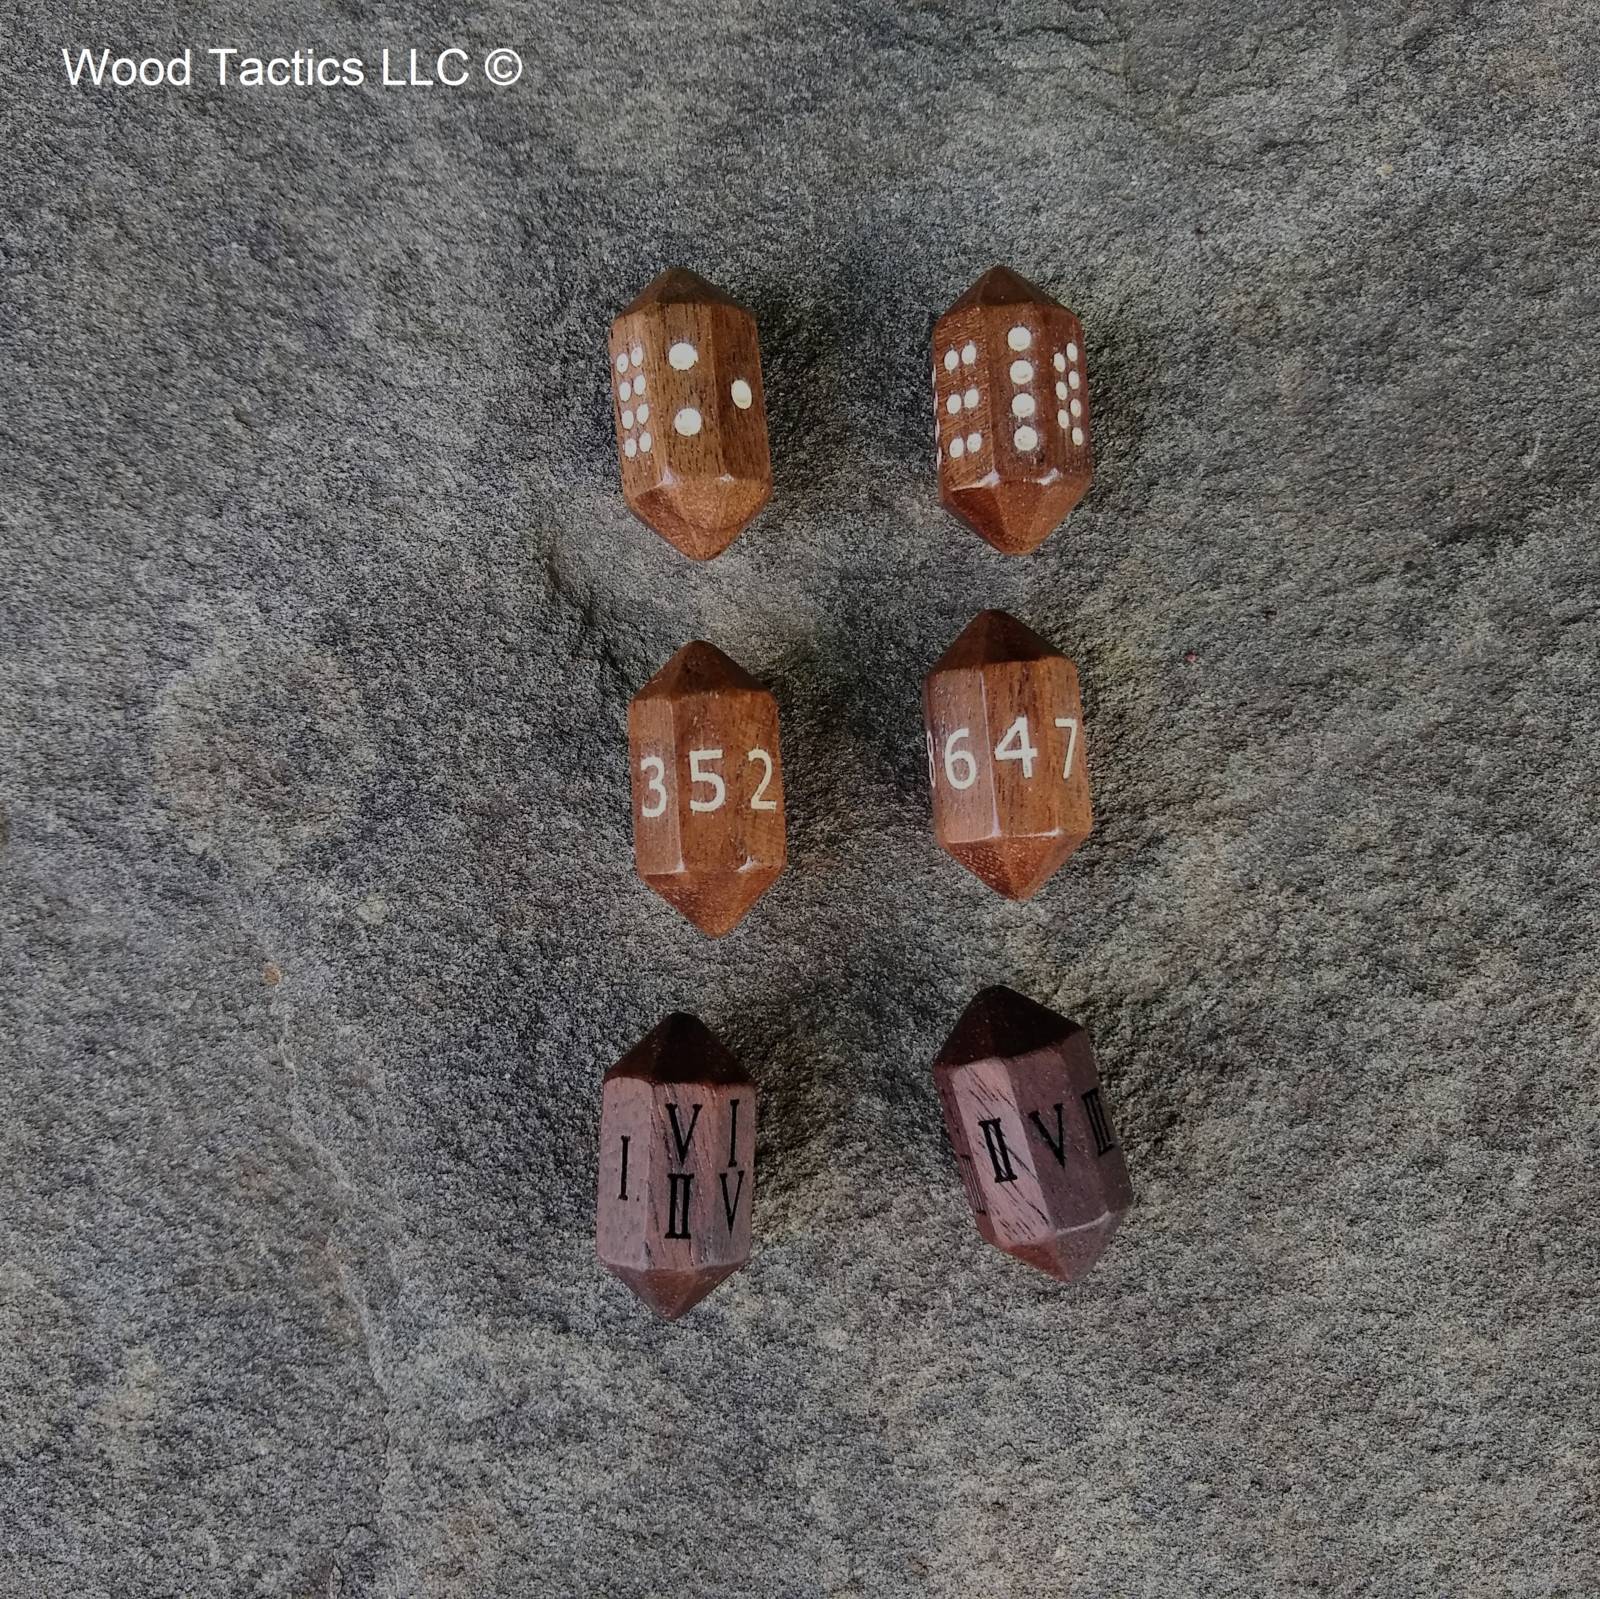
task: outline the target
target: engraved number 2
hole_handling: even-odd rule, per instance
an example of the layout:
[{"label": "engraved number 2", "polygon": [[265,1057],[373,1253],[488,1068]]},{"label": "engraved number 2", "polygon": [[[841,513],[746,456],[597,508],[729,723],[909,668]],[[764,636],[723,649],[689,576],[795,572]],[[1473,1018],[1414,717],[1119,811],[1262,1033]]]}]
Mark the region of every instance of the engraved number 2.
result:
[{"label": "engraved number 2", "polygon": [[777,800],[764,797],[774,775],[774,765],[772,757],[764,748],[754,748],[748,752],[747,762],[760,762],[763,768],[763,776],[750,802],[750,809],[756,811],[776,811],[778,807]]},{"label": "engraved number 2", "polygon": [[647,782],[647,792],[640,814],[647,819],[653,819],[665,814],[669,798],[664,784],[665,766],[661,757],[650,756],[642,759],[640,765],[641,773],[645,775]]}]

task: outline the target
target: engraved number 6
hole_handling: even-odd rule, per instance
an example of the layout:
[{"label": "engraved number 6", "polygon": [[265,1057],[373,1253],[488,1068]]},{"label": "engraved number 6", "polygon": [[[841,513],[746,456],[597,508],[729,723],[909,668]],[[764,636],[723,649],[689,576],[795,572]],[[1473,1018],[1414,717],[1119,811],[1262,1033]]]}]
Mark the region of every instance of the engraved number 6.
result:
[{"label": "engraved number 6", "polygon": [[[977,768],[975,760],[970,750],[956,747],[957,741],[969,736],[969,727],[960,727],[950,734],[945,743],[944,756],[945,775],[951,787],[957,790],[964,790],[973,786],[977,778]],[[964,767],[965,777],[956,775],[958,762]]]}]

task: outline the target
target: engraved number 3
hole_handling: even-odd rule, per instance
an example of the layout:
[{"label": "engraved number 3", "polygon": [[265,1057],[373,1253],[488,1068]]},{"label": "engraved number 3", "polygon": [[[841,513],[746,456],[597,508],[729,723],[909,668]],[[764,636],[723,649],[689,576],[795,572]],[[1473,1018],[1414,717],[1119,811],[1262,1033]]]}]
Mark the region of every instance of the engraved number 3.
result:
[{"label": "engraved number 3", "polygon": [[650,756],[641,759],[640,768],[647,781],[647,792],[641,811],[642,818],[653,819],[665,814],[668,802],[668,796],[664,783],[665,767],[661,757]]}]

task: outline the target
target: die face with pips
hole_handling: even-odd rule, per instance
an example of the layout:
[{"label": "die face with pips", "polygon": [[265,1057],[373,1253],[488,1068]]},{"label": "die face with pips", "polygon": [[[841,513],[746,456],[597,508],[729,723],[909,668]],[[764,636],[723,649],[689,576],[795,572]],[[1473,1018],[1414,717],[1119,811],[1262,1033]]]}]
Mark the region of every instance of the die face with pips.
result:
[{"label": "die face with pips", "polygon": [[1030,899],[1090,835],[1092,818],[1078,677],[1073,663],[1010,614],[994,609],[980,613],[928,673],[924,686],[925,739],[935,837],[945,851],[997,892],[1016,900]]},{"label": "die face with pips", "polygon": [[756,1095],[752,1080],[713,1032],[692,1015],[678,1013],[668,1017],[608,1070],[602,1083],[596,1235],[600,1263],[662,1317],[671,1321],[689,1310],[749,1259],[755,1179]]},{"label": "die face with pips", "polygon": [[1056,528],[1087,491],[1093,476],[1083,330],[1077,316],[1042,290],[1005,267],[991,268],[935,324],[932,367],[938,479],[942,503],[1003,554],[1031,552]]},{"label": "die face with pips", "polygon": [[705,640],[686,644],[633,698],[628,717],[636,871],[643,881],[710,938],[731,932],[782,872],[786,859],[783,777],[776,698],[730,658]]},{"label": "die face with pips", "polygon": [[1103,1092],[1090,1037],[1080,1025],[1010,989],[998,986],[980,992],[962,1015],[937,1057],[933,1073],[949,1140],[979,1232],[992,1246],[1065,1283],[1080,1278],[1100,1258],[1133,1200],[1132,1184]]},{"label": "die face with pips", "polygon": [[756,324],[749,311],[704,279],[682,267],[665,270],[614,320],[608,345],[615,426],[624,499],[634,514],[688,557],[705,561],[724,551],[771,497],[772,477]]}]

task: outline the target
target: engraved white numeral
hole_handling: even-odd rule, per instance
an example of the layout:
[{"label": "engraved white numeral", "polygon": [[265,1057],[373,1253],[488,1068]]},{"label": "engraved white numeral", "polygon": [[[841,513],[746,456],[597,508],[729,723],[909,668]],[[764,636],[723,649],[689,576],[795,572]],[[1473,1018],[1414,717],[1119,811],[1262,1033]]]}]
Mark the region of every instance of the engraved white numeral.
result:
[{"label": "engraved white numeral", "polygon": [[689,766],[691,785],[705,784],[711,786],[712,798],[703,801],[694,797],[691,792],[690,809],[694,812],[713,812],[721,808],[726,799],[726,786],[722,778],[717,772],[705,769],[703,765],[704,761],[721,761],[723,754],[722,748],[690,750],[689,755]]},{"label": "engraved white numeral", "polygon": [[[650,756],[641,759],[640,768],[647,781],[646,797],[641,807],[641,816],[647,819],[654,819],[664,814],[668,804],[668,795],[664,782],[665,770],[664,761],[660,757]],[[652,808],[652,799],[656,802]]]},{"label": "engraved white numeral", "polygon": [[1017,717],[995,748],[994,757],[996,761],[1009,760],[1020,761],[1025,779],[1033,776],[1033,764],[1038,752],[1037,748],[1028,742],[1029,728],[1026,714]]},{"label": "engraved white numeral", "polygon": [[1078,718],[1055,718],[1055,726],[1068,729],[1067,747],[1063,771],[1063,779],[1070,778],[1078,733]]},{"label": "engraved white numeral", "polygon": [[[970,750],[956,747],[958,741],[970,735],[969,727],[961,727],[952,732],[946,740],[944,752],[944,768],[946,778],[952,788],[963,790],[970,788],[977,780],[977,764]],[[957,776],[958,763],[964,772],[964,776]]]},{"label": "engraved white numeral", "polygon": [[763,775],[760,783],[750,802],[750,809],[757,811],[777,811],[778,801],[764,797],[774,775],[774,763],[770,753],[760,747],[748,751],[747,762],[760,762],[763,768]]},{"label": "engraved white numeral", "polygon": [[936,786],[937,775],[934,742],[932,731],[927,729],[925,736],[926,740],[926,750],[930,788]]}]

